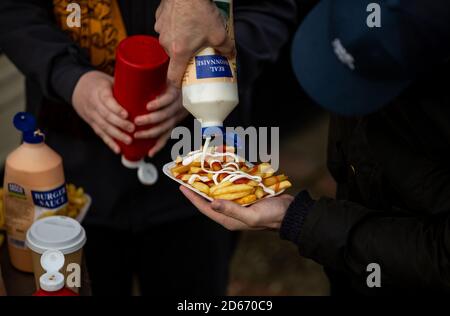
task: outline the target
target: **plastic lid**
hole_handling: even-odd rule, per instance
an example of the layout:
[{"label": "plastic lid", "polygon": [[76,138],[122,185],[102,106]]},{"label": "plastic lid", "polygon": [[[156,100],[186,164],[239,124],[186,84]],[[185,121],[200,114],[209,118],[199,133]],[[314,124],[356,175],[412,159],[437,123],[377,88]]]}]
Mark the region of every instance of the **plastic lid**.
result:
[{"label": "plastic lid", "polygon": [[142,162],[138,169],[137,175],[138,173],[138,178],[142,184],[147,185],[152,185],[156,183],[158,179],[158,172],[156,167],[151,163],[148,163]]},{"label": "plastic lid", "polygon": [[42,255],[40,261],[42,267],[45,271],[50,272],[58,272],[64,265],[65,260],[64,255],[61,251],[57,250],[46,250]]},{"label": "plastic lid", "polygon": [[143,159],[136,161],[131,161],[127,159],[126,159],[124,155],[122,155],[121,160],[122,164],[127,168],[131,169],[135,169],[139,168],[142,163],[144,163]]},{"label": "plastic lid", "polygon": [[13,119],[13,123],[16,128],[17,129],[22,132],[23,136],[23,142],[34,144],[41,143],[44,141],[44,136],[37,128],[37,123],[35,118],[32,114],[25,112],[18,112]]},{"label": "plastic lid", "polygon": [[142,184],[147,185],[152,185],[156,183],[158,179],[158,171],[156,167],[151,163],[147,163],[142,159],[138,161],[131,161],[127,160],[123,155],[121,159],[123,165],[128,168],[131,169],[138,169],[137,174],[139,180]]},{"label": "plastic lid", "polygon": [[40,283],[40,288],[48,292],[55,292],[61,290],[64,286],[65,282],[63,273],[57,272],[47,272],[42,275],[39,279]]},{"label": "plastic lid", "polygon": [[86,241],[86,235],[82,226],[75,220],[71,218],[63,216],[54,216],[50,217],[44,218],[33,223],[29,230],[27,232],[26,245],[35,252],[42,254],[49,249],[61,251],[64,254],[69,254],[77,251],[83,247]]}]

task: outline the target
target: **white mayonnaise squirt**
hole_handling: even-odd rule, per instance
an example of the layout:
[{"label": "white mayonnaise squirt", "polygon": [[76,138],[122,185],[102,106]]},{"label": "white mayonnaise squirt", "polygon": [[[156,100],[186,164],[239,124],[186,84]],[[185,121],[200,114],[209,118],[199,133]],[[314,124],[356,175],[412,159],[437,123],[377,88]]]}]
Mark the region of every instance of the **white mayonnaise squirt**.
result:
[{"label": "white mayonnaise squirt", "polygon": [[[201,169],[206,173],[213,174],[213,180],[216,185],[226,181],[233,182],[244,178],[258,182],[258,184],[265,192],[271,196],[275,195],[275,191],[265,186],[262,182],[262,178],[259,176],[253,176],[240,170],[238,163],[243,160],[236,154],[228,152],[212,152],[209,147],[211,137],[208,137],[205,142],[203,149],[191,152],[182,161],[182,165],[186,166],[200,159]],[[232,157],[234,161],[225,163],[223,166],[221,160],[213,159],[209,160],[209,164],[218,163],[221,165],[221,170],[215,171],[205,169],[204,162],[209,158],[224,158],[227,157]],[[209,182],[210,178],[196,174],[191,176],[187,182],[192,185],[198,178],[202,182]],[[228,174],[220,181],[218,180],[219,176],[223,174]]]}]

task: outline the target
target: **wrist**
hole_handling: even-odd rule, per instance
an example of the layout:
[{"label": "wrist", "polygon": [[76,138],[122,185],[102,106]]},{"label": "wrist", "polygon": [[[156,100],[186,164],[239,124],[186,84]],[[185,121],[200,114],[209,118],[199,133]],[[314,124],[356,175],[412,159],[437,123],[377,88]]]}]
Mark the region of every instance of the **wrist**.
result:
[{"label": "wrist", "polygon": [[298,241],[303,225],[309,213],[312,209],[315,203],[316,202],[312,199],[307,191],[301,191],[295,198],[288,208],[285,216],[282,222],[280,229],[280,236],[282,239],[291,241],[295,243]]}]

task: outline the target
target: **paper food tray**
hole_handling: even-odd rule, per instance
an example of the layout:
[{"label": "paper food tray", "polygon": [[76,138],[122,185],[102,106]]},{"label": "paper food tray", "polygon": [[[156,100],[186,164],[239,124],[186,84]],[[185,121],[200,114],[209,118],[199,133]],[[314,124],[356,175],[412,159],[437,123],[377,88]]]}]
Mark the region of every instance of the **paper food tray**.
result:
[{"label": "paper food tray", "polygon": [[82,222],[86,215],[90,207],[92,202],[92,198],[87,194],[85,194],[86,202],[82,209],[80,211],[78,215],[75,219],[80,223]]},{"label": "paper food tray", "polygon": [[[195,188],[179,179],[178,179],[172,175],[170,170],[174,167],[175,167],[176,163],[174,162],[169,162],[163,166],[163,173],[170,178],[175,181],[200,195],[206,199],[213,202],[213,198]],[[258,202],[264,199],[272,197],[277,196],[283,193],[286,190],[281,190],[274,195],[272,196],[266,196],[261,199],[255,201],[251,203],[243,205],[244,206],[248,206]]]}]

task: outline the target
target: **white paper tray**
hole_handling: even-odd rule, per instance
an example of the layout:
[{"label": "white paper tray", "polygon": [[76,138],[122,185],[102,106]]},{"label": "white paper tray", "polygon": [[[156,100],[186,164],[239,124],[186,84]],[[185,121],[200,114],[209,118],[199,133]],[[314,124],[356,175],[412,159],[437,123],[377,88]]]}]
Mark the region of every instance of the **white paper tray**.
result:
[{"label": "white paper tray", "polygon": [[83,221],[90,207],[92,202],[92,198],[87,194],[85,194],[86,202],[82,209],[80,211],[78,215],[75,219],[80,223]]},{"label": "white paper tray", "polygon": [[[214,199],[190,185],[177,178],[172,175],[170,171],[176,164],[175,162],[169,162],[163,166],[163,173],[167,176],[173,180],[195,192],[200,195],[206,199],[210,201],[213,201]],[[281,191],[272,196],[265,196],[263,199],[268,198],[282,194],[285,190],[281,190]],[[260,199],[248,204],[242,205],[244,206],[248,206],[262,200],[262,199]]]}]

